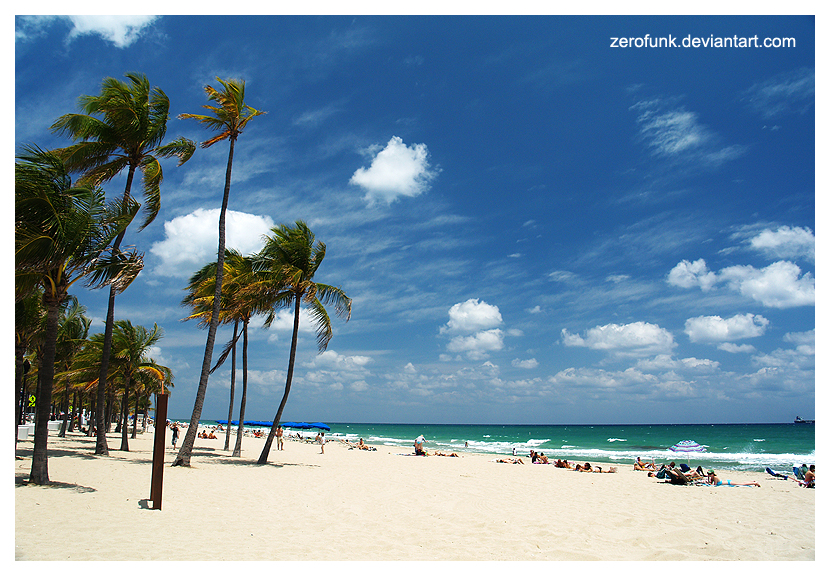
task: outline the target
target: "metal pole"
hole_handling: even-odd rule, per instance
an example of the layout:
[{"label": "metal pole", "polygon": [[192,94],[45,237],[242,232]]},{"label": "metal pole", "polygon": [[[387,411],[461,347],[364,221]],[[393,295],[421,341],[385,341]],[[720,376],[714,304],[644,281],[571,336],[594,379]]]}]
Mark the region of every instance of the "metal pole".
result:
[{"label": "metal pole", "polygon": [[168,394],[158,394],[157,399],[154,426],[155,424],[155,431],[151,483],[151,495],[150,499],[153,503],[152,509],[156,509],[161,510],[162,506],[163,469],[164,463],[167,406],[168,398]]}]

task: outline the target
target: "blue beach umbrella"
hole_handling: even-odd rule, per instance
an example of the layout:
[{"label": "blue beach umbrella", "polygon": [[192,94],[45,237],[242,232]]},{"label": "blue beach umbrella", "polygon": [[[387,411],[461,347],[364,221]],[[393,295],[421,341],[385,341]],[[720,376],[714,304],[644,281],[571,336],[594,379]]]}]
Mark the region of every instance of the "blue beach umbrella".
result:
[{"label": "blue beach umbrella", "polygon": [[329,431],[331,430],[329,426],[320,422],[318,422],[310,424],[310,427],[324,430]]},{"label": "blue beach umbrella", "polygon": [[669,448],[671,451],[678,452],[702,452],[706,450],[705,448],[694,441],[690,440],[684,440],[677,443]]}]

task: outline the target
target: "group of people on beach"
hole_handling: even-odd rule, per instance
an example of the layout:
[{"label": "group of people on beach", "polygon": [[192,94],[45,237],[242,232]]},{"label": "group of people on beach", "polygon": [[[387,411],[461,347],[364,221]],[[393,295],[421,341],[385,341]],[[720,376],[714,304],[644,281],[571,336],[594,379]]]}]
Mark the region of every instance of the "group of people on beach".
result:
[{"label": "group of people on beach", "polygon": [[755,481],[747,483],[736,483],[730,480],[722,481],[712,468],[705,472],[701,466],[691,469],[688,464],[683,463],[676,467],[675,461],[657,466],[654,462],[646,463],[638,456],[633,467],[637,471],[648,471],[648,477],[662,479],[668,483],[676,485],[735,486],[761,486]]}]

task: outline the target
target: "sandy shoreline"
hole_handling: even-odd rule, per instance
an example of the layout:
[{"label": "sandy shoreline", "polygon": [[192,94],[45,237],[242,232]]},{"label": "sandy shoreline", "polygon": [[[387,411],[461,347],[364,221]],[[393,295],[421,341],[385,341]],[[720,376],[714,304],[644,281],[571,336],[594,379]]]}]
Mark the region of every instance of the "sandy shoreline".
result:
[{"label": "sandy shoreline", "polygon": [[[49,476],[54,485],[41,487],[25,484],[31,465],[31,442],[19,442],[15,464],[15,560],[324,561],[418,561],[745,560],[815,560],[815,491],[759,473],[731,472],[722,476],[737,482],[759,481],[761,487],[682,487],[661,483],[618,463],[617,474],[580,473],[545,465],[494,464],[492,455],[461,453],[462,458],[404,456],[413,449],[378,446],[376,451],[349,450],[340,442],[327,443],[323,456],[316,445],[287,440],[284,451],[272,450],[269,465],[256,465],[263,440],[245,436],[241,459],[223,450],[224,439],[197,439],[190,468],[164,467],[163,510],[149,510],[152,434],[146,433],[130,441],[131,452],[119,452],[120,435],[109,435],[110,457],[94,456],[94,439],[71,434],[65,439],[50,436]],[[168,436],[166,465],[175,458]]]}]

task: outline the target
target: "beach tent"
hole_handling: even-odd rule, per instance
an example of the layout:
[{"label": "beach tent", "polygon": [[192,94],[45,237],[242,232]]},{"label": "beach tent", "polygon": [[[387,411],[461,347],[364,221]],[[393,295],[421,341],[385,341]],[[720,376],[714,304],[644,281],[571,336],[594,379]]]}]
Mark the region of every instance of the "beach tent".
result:
[{"label": "beach tent", "polygon": [[706,450],[706,448],[691,440],[684,440],[677,443],[669,448],[671,451],[678,452],[702,452]]}]

